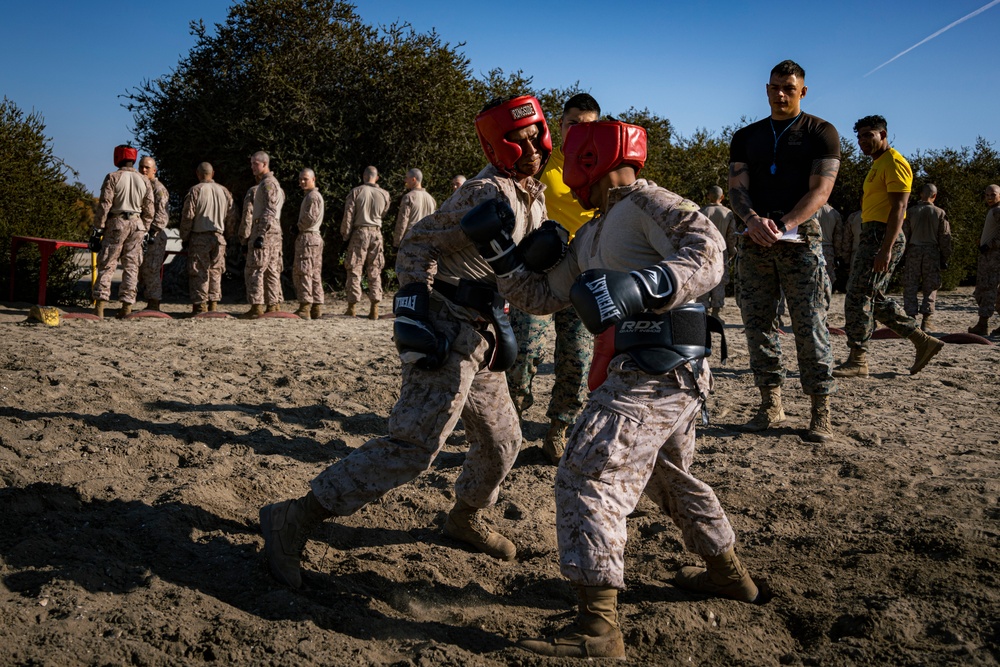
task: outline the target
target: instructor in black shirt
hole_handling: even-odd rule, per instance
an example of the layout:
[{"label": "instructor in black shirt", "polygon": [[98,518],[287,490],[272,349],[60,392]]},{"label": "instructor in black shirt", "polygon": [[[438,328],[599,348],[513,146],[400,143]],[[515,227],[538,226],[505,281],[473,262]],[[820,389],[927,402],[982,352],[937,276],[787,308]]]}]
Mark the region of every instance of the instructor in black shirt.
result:
[{"label": "instructor in black shirt", "polygon": [[740,241],[740,304],[756,386],[760,389],[762,400],[759,410],[745,428],[755,433],[786,422],[781,402],[781,386],[785,375],[775,321],[782,290],[786,296],[796,347],[803,391],[812,398],[811,422],[805,439],[822,443],[832,438],[829,397],[833,390],[832,353],[826,319],[832,292],[822,249],[822,233],[815,213],[827,200],[835,181],[840,162],[839,136],[833,124],[801,111],[801,100],[806,96],[805,71],[796,63],[788,59],[773,67],[766,89],[771,116],[736,131],[730,145],[729,195],[734,212],[746,222],[747,230]]}]

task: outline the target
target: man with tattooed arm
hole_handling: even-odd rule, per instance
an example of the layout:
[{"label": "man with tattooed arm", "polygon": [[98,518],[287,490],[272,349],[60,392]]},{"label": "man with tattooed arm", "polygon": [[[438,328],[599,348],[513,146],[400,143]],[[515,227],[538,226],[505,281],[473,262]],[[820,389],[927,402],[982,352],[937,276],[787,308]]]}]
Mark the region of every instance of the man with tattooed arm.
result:
[{"label": "man with tattooed arm", "polygon": [[781,387],[785,374],[775,321],[782,290],[786,296],[795,342],[803,392],[812,397],[811,421],[805,440],[823,443],[833,438],[829,398],[835,387],[832,371],[833,360],[827,321],[831,292],[822,246],[822,233],[816,215],[833,188],[840,165],[839,137],[835,126],[800,109],[807,92],[804,69],[789,59],[773,67],[766,89],[771,115],[736,131],[730,145],[729,195],[733,212],[748,225],[740,240],[740,303],[754,379],[762,397],[760,409],[745,427],[750,432],[761,432],[786,422],[781,400]]}]

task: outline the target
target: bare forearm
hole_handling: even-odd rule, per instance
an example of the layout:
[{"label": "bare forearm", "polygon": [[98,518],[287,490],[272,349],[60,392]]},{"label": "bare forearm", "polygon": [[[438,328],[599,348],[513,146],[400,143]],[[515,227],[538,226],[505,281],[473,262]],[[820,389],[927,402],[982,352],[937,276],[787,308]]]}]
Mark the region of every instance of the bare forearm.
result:
[{"label": "bare forearm", "polygon": [[730,163],[729,179],[728,183],[729,189],[728,193],[732,209],[745,223],[750,216],[754,215],[753,206],[749,192],[749,174],[747,165],[743,163]]}]

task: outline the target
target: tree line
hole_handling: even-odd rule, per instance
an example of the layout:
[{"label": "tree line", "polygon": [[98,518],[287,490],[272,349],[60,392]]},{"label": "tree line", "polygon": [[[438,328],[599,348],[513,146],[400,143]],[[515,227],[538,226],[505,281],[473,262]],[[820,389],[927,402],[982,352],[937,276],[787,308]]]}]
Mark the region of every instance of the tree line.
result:
[{"label": "tree line", "polygon": [[[159,176],[172,194],[172,219],[176,221],[184,194],[198,181],[194,170],[203,160],[214,164],[216,181],[230,188],[238,202],[253,183],[248,157],[258,149],[270,153],[272,169],[287,193],[281,222],[287,233],[294,227],[302,194],[296,185],[299,170],[311,167],[326,203],[324,279],[332,289],[344,285],[341,259],[346,245],[338,235],[344,200],[368,164],[376,166],[395,201],[385,223],[389,272],[394,262],[389,241],[406,170],[413,167],[423,170],[425,186],[440,203],[450,195],[449,180],[458,173],[471,177],[486,164],[471,119],[493,97],[530,93],[541,99],[556,143],[563,100],[585,89],[577,82],[561,89],[538,90],[523,72],[506,73],[498,69],[475,76],[460,44],[445,44],[435,32],[418,33],[405,23],[376,27],[364,23],[352,4],[338,0],[245,0],[233,4],[225,21],[210,31],[201,20],[190,24],[195,44],[170,73],[142,82],[123,96],[123,104],[134,116],[136,144],[159,163]],[[27,156],[24,169],[5,171],[0,183],[0,253],[17,229],[32,229],[32,235],[82,239],[85,233],[81,218],[89,193],[66,183],[66,171],[51,154],[39,116],[25,117],[5,100],[0,151]],[[940,188],[937,203],[948,211],[955,239],[955,252],[944,276],[946,289],[974,280],[979,233],[984,215],[981,191],[1000,177],[1000,155],[981,138],[974,148],[932,150],[909,157],[916,176],[915,188],[932,181]],[[629,108],[610,115],[647,128],[650,153],[642,176],[702,204],[708,186],[728,184],[728,145],[736,125],[714,133],[700,128],[689,136],[680,135],[668,120],[646,109]],[[869,159],[844,137],[841,171],[829,203],[846,215],[858,208]],[[14,213],[5,193],[18,190],[28,171],[52,190],[53,203]],[[56,259],[49,290],[58,300],[72,297],[61,285],[72,285],[72,265]],[[19,150],[16,128],[25,126],[35,152]],[[292,233],[287,234],[286,256],[291,256]]]}]

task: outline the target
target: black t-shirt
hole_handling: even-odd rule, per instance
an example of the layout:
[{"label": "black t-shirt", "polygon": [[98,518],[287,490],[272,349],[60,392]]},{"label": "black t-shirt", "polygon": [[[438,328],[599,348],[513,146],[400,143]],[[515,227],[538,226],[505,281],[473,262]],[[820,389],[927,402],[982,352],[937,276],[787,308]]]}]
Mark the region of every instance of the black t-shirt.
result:
[{"label": "black t-shirt", "polygon": [[740,129],[733,136],[730,147],[730,163],[747,163],[749,171],[749,194],[755,211],[765,217],[772,211],[790,212],[809,189],[809,179],[814,161],[825,159],[840,159],[839,135],[835,127],[825,120],[802,112],[794,121],[773,121],[769,117]]}]

